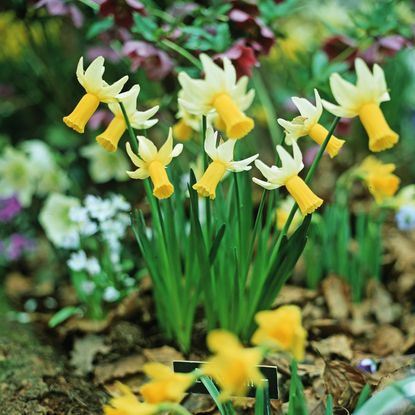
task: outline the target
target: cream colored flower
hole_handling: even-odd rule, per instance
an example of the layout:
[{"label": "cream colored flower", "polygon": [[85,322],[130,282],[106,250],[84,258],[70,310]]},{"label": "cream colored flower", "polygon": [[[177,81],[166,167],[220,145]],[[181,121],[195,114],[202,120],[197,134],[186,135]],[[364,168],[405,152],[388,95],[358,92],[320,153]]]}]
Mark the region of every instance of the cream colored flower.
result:
[{"label": "cream colored flower", "polygon": [[302,160],[302,155],[297,143],[293,140],[293,157],[281,146],[277,145],[277,151],[282,165],[281,167],[273,166],[269,167],[259,160],[255,160],[255,165],[261,172],[268,181],[261,180],[257,178],[253,178],[254,182],[268,190],[276,189],[282,186],[286,187],[288,191],[298,204],[303,216],[313,212],[322,205],[323,200],[316,196],[304,181],[297,175],[304,167]]},{"label": "cream colored flower", "polygon": [[[140,90],[140,86],[137,84],[132,87],[129,91],[117,95],[117,99],[123,104],[129,121],[132,127],[136,129],[146,129],[151,127],[157,123],[158,119],[150,119],[158,110],[160,106],[155,106],[146,111],[137,111],[137,100]],[[96,138],[97,142],[106,150],[110,152],[116,151],[120,139],[127,128],[127,127],[120,104],[117,102],[107,104],[109,108],[114,115],[114,117],[104,132]]]},{"label": "cream colored flower", "polygon": [[207,197],[211,199],[215,199],[216,193],[216,187],[227,171],[239,172],[249,170],[253,167],[249,165],[258,157],[258,154],[255,155],[240,161],[233,161],[233,153],[235,142],[235,140],[228,140],[216,146],[218,133],[214,132],[212,128],[208,128],[206,132],[206,138],[204,147],[206,152],[212,160],[210,164],[199,181],[192,186],[197,191],[200,196]]},{"label": "cream colored flower", "polygon": [[326,109],[335,115],[348,118],[359,117],[369,137],[369,149],[374,152],[382,151],[392,147],[399,141],[399,136],[393,131],[389,127],[379,106],[382,102],[389,101],[390,97],[387,88],[384,73],[380,66],[376,64],[373,67],[373,72],[371,72],[366,64],[361,58],[355,59],[355,66],[357,77],[357,83],[354,85],[344,79],[337,73],[331,75],[330,80],[330,84],[333,95],[339,105],[335,105],[323,100],[323,104]]},{"label": "cream colored flower", "polygon": [[[284,226],[287,221],[292,208],[295,204],[294,200],[291,196],[287,196],[286,198],[281,201],[278,205],[276,212],[276,222],[278,230],[282,230]],[[295,214],[291,224],[288,230],[287,234],[291,234],[295,231],[302,221],[302,217],[298,210],[297,210]]]},{"label": "cream colored flower", "polygon": [[83,63],[83,57],[80,58],[76,71],[76,75],[81,86],[85,89],[86,93],[81,99],[71,114],[63,118],[64,123],[69,127],[82,134],[86,124],[98,107],[100,102],[106,103],[115,102],[117,96],[121,91],[128,79],[128,75],[123,77],[111,85],[107,84],[102,78],[105,70],[103,57],[99,56],[92,62],[86,70],[84,70]]},{"label": "cream colored flower", "polygon": [[177,144],[173,149],[173,141],[172,130],[170,128],[168,138],[159,151],[152,142],[143,136],[137,136],[139,143],[139,149],[138,156],[134,154],[129,143],[126,144],[126,149],[129,156],[134,165],[138,167],[135,171],[127,171],[127,174],[134,179],[145,179],[150,177],[154,186],[153,195],[159,199],[169,198],[174,193],[174,188],[169,179],[165,170],[167,165],[171,162],[172,158],[177,157],[182,152],[183,144]]},{"label": "cream colored flower", "polygon": [[228,58],[223,59],[224,67],[223,69],[216,65],[207,55],[203,54],[200,56],[205,75],[205,79],[193,79],[183,72],[179,73],[179,81],[182,87],[179,99],[179,103],[190,113],[198,115],[207,115],[211,113],[217,114],[226,128],[226,132],[229,138],[234,139],[238,139],[244,137],[251,131],[254,126],[254,121],[243,113],[251,104],[254,97],[254,90],[246,91],[249,78],[243,77],[236,81],[236,70]]},{"label": "cream colored flower", "polygon": [[[322,145],[328,134],[327,129],[320,124],[318,122],[322,114],[323,109],[321,99],[317,90],[314,89],[316,105],[315,106],[305,99],[304,98],[292,97],[293,102],[299,111],[301,115],[294,118],[292,121],[288,121],[281,118],[278,119],[278,123],[285,129],[286,138],[285,140],[286,144],[290,145],[299,138],[308,135],[318,144]],[[335,157],[343,145],[345,141],[339,139],[332,135],[327,145],[326,150],[329,153],[330,157]]]}]

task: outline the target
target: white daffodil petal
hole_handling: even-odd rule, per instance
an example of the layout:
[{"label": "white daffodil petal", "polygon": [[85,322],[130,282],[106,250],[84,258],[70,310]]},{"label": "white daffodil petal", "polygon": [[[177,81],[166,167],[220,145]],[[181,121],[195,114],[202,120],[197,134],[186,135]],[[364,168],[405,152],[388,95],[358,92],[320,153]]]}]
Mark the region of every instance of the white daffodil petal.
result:
[{"label": "white daffodil petal", "polygon": [[260,172],[261,172],[263,176],[269,180],[271,180],[275,175],[275,171],[270,167],[260,160],[255,160],[255,165]]},{"label": "white daffodil petal", "polygon": [[157,149],[153,142],[143,136],[137,136],[137,138],[139,142],[139,154],[144,161],[149,162],[155,159],[157,155]]},{"label": "white daffodil petal", "polygon": [[179,143],[180,144],[176,144],[171,154],[172,156],[172,158],[179,156],[182,152],[184,147],[183,148],[183,144]]},{"label": "white daffodil petal", "polygon": [[119,94],[125,84],[128,80],[129,77],[126,75],[111,85],[102,88],[102,92],[99,93],[101,101],[105,103],[109,103],[115,101],[116,99],[115,97]]},{"label": "white daffodil petal", "polygon": [[102,56],[98,56],[88,67],[85,72],[84,75],[85,82],[88,89],[87,91],[93,93],[97,93],[101,89],[103,84],[102,79],[105,70],[104,63],[104,59]]},{"label": "white daffodil petal", "polygon": [[216,148],[217,138],[218,133],[214,131],[212,127],[208,127],[206,131],[206,136],[204,146],[205,153],[213,160],[217,159],[218,157],[218,153]]},{"label": "white daffodil petal", "polygon": [[134,171],[126,171],[127,174],[130,178],[135,179],[145,179],[149,177],[148,171],[146,169],[140,168]]},{"label": "white daffodil petal", "polygon": [[359,104],[359,99],[360,95],[358,89],[354,85],[349,82],[344,80],[339,74],[335,73],[330,76],[330,84],[332,93],[338,103],[343,107],[347,109],[355,109]]},{"label": "white daffodil petal", "polygon": [[138,167],[142,167],[145,164],[143,160],[142,160],[132,151],[131,146],[129,142],[127,142],[126,145],[126,149],[127,153],[134,165]]},{"label": "white daffodil petal", "polygon": [[228,169],[235,172],[247,171],[251,169],[252,168],[251,163],[258,158],[259,154],[257,154],[248,158],[238,161],[233,161],[229,163],[229,165]]},{"label": "white daffodil petal", "polygon": [[301,116],[305,117],[310,118],[314,117],[318,109],[307,100],[308,99],[296,97],[292,97],[291,99],[299,111],[301,115]]},{"label": "white daffodil petal", "polygon": [[278,188],[282,186],[277,184],[276,184],[265,181],[259,179],[254,177],[253,179],[252,177],[253,182],[266,189],[267,190],[273,190]]},{"label": "white daffodil petal", "polygon": [[228,139],[228,140],[217,147],[217,153],[218,159],[219,159],[226,162],[230,162],[233,158],[233,153],[235,142],[235,140]]},{"label": "white daffodil petal", "polygon": [[355,117],[357,115],[355,111],[336,105],[333,104],[325,100],[322,100],[323,105],[325,109],[334,115],[339,116],[337,117],[351,118]]}]

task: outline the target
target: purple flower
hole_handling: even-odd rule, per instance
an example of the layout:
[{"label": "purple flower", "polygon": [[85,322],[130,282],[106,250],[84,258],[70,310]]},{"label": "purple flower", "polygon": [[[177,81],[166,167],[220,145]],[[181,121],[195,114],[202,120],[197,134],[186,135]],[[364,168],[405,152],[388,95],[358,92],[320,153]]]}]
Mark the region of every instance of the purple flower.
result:
[{"label": "purple flower", "polygon": [[313,145],[313,146],[307,149],[304,155],[303,161],[305,166],[310,166],[313,162],[320,148],[320,146],[318,145]]},{"label": "purple flower", "polygon": [[78,28],[82,26],[84,18],[82,14],[78,8],[74,5],[70,5],[66,4],[63,0],[41,0],[36,3],[35,7],[39,8],[40,7],[45,7],[50,15],[57,16],[69,16],[73,22],[74,26]]},{"label": "purple flower", "polygon": [[365,61],[372,64],[375,63],[382,63],[386,57],[392,57],[399,51],[404,48],[410,47],[412,43],[407,39],[399,35],[391,35],[379,39],[368,48],[359,54]]},{"label": "purple flower", "polygon": [[19,214],[22,209],[22,207],[19,201],[16,196],[12,196],[12,197],[4,199],[0,199],[0,222],[7,222],[14,218],[17,214]]},{"label": "purple flower", "polygon": [[108,46],[95,46],[88,49],[86,54],[87,54],[88,59],[91,61],[98,57],[98,56],[102,56],[107,60],[111,62],[116,63],[120,61],[121,59],[121,54],[112,48]]},{"label": "purple flower", "polygon": [[131,59],[131,70],[135,72],[138,68],[142,68],[146,73],[147,77],[151,80],[158,81],[166,77],[172,70],[173,66],[173,62],[165,52],[156,48],[149,43],[141,41],[129,41],[124,44],[123,53]]},{"label": "purple flower", "polygon": [[14,261],[20,258],[24,254],[32,250],[35,245],[34,241],[21,234],[16,233],[11,235],[6,252],[6,256],[10,261]]},{"label": "purple flower", "polygon": [[106,127],[111,121],[113,118],[113,114],[108,110],[97,110],[90,119],[88,123],[88,125],[92,130],[96,130],[102,126]]}]

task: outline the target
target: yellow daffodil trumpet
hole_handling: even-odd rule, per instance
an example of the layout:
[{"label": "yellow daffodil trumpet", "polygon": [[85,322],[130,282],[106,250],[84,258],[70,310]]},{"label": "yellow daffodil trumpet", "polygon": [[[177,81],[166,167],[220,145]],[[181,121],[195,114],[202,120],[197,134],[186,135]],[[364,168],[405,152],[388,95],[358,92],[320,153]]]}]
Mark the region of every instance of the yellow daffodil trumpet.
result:
[{"label": "yellow daffodil trumpet", "polygon": [[85,71],[83,67],[83,58],[81,57],[78,63],[76,73],[78,81],[85,90],[86,94],[81,99],[71,114],[63,118],[64,123],[69,127],[79,133],[83,133],[87,123],[98,107],[100,102],[109,103],[115,101],[117,96],[128,79],[128,76],[125,76],[110,86],[102,78],[105,69],[103,56],[99,56],[93,61]]},{"label": "yellow daffodil trumpet", "polygon": [[251,168],[250,164],[258,157],[258,154],[243,160],[237,161],[233,161],[233,153],[235,142],[235,140],[229,140],[217,146],[216,145],[218,133],[213,131],[212,127],[208,127],[206,133],[205,146],[204,144],[205,151],[212,160],[212,162],[208,167],[198,182],[193,185],[193,189],[197,191],[200,196],[204,197],[208,197],[213,200],[216,196],[216,190],[217,186],[227,171],[240,172],[250,170]]},{"label": "yellow daffodil trumpet", "polygon": [[360,166],[356,169],[358,176],[360,176],[366,184],[370,192],[378,203],[382,203],[387,199],[392,197],[398,190],[400,182],[400,178],[392,173],[395,169],[395,165],[392,163],[385,164],[371,155],[365,159],[363,161]]},{"label": "yellow daffodil trumpet", "polygon": [[243,396],[247,393],[248,384],[252,383],[257,386],[261,386],[263,377],[257,366],[260,364],[263,357],[260,348],[244,348],[237,338],[232,334],[223,330],[216,330],[208,333],[208,346],[211,351],[215,353],[202,367],[202,372],[206,375],[211,376],[220,387],[221,391],[220,399],[223,401],[227,400],[231,396]]},{"label": "yellow daffodil trumpet", "polygon": [[[295,117],[291,122],[280,118],[278,122],[285,130],[286,138],[285,140],[286,144],[291,145],[293,141],[297,141],[301,137],[308,135],[318,144],[322,145],[328,134],[327,129],[320,124],[318,122],[322,114],[323,107],[321,99],[317,90],[314,90],[316,104],[315,106],[307,100],[303,98],[293,97],[292,100],[302,116]],[[331,158],[335,157],[346,142],[332,135],[327,145],[326,150]]]},{"label": "yellow daffodil trumpet", "polygon": [[369,137],[369,149],[374,152],[379,152],[384,150],[390,148],[398,142],[399,136],[389,126],[379,106],[373,103],[369,103],[362,106],[359,111],[359,117]]},{"label": "yellow daffodil trumpet", "polygon": [[298,205],[302,214],[305,215],[312,213],[323,204],[323,200],[316,195],[309,187],[298,175],[304,167],[302,160],[302,155],[297,143],[293,140],[292,144],[293,148],[293,157],[280,145],[277,146],[277,151],[282,163],[281,167],[274,166],[270,167],[258,159],[254,163],[268,181],[261,180],[257,178],[253,178],[254,182],[268,190],[276,189],[282,186],[285,186]]},{"label": "yellow daffodil trumpet", "polygon": [[344,79],[337,73],[331,75],[330,82],[332,93],[339,105],[335,105],[329,102],[323,100],[324,107],[336,116],[350,118],[358,115],[369,137],[369,149],[374,152],[379,152],[391,148],[398,142],[399,138],[398,134],[391,130],[380,108],[380,103],[391,100],[390,99],[383,70],[376,63],[373,67],[373,72],[371,72],[366,64],[361,58],[355,59],[355,66],[357,77],[357,83],[354,85]]},{"label": "yellow daffodil trumpet", "polygon": [[158,119],[150,119],[158,110],[158,106],[142,112],[137,110],[137,100],[140,90],[140,85],[135,85],[128,91],[118,95],[117,98],[118,102],[108,104],[108,107],[114,115],[114,117],[104,132],[97,136],[96,141],[106,150],[110,152],[116,151],[120,140],[127,127],[121,107],[119,102],[121,102],[123,105],[128,119],[132,127],[136,129],[146,129],[151,127],[157,123]]},{"label": "yellow daffodil trumpet", "polygon": [[178,156],[182,152],[183,144],[177,144],[173,149],[173,140],[172,129],[170,129],[167,140],[158,151],[156,147],[152,142],[143,136],[137,136],[139,144],[139,155],[134,154],[129,143],[126,144],[127,153],[135,166],[138,167],[135,171],[127,171],[127,174],[134,179],[147,179],[149,176],[153,184],[153,193],[156,198],[163,199],[170,197],[174,193],[174,188],[169,179],[166,172],[166,166],[171,162],[173,158]]},{"label": "yellow daffodil trumpet", "polygon": [[213,105],[225,127],[227,136],[232,139],[240,139],[247,135],[254,127],[254,121],[243,113],[228,94],[222,93],[214,98]]},{"label": "yellow daffodil trumpet", "polygon": [[223,69],[216,64],[206,54],[201,54],[200,57],[203,67],[203,71],[205,75],[205,79],[193,79],[183,72],[179,74],[179,79],[182,89],[179,94],[179,103],[187,112],[200,116],[209,114],[216,116],[220,126],[231,139],[239,139],[247,135],[254,128],[254,121],[245,115],[244,111],[248,109],[252,102],[254,97],[254,90],[247,91],[248,77],[241,77],[237,82],[235,68],[228,58],[223,58]]},{"label": "yellow daffodil trumpet", "polygon": [[275,310],[258,312],[255,317],[258,327],[252,338],[252,343],[256,345],[262,345],[270,348],[290,352],[295,358],[300,361],[304,359],[305,345],[307,334],[301,323],[301,311],[299,307],[292,305],[286,305]]}]

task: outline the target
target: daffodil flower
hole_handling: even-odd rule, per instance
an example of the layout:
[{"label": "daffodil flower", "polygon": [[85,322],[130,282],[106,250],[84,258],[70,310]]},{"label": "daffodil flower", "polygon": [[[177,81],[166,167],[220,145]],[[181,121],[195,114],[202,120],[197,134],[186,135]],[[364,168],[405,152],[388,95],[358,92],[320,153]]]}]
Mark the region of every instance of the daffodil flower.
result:
[{"label": "daffodil flower", "polygon": [[259,156],[257,154],[246,159],[238,161],[233,161],[233,153],[235,142],[235,140],[228,140],[216,147],[217,137],[217,132],[214,132],[212,128],[208,128],[206,133],[205,146],[204,144],[205,151],[212,160],[208,167],[199,181],[192,186],[197,191],[200,196],[204,197],[208,197],[213,200],[216,195],[216,187],[227,171],[239,172],[249,170],[253,167],[249,165]]},{"label": "daffodil flower", "polygon": [[288,191],[298,204],[303,216],[313,212],[322,205],[323,200],[316,196],[306,183],[298,176],[299,172],[305,167],[302,161],[302,155],[297,143],[293,140],[293,157],[280,145],[277,146],[277,151],[282,163],[282,167],[273,166],[271,168],[258,159],[254,163],[268,181],[264,181],[257,178],[253,178],[254,182],[268,190],[276,189],[282,186],[286,187]]},{"label": "daffodil flower", "polygon": [[255,317],[258,327],[252,338],[252,343],[256,345],[261,345],[279,350],[290,352],[296,359],[300,361],[304,359],[305,344],[307,333],[302,326],[301,319],[301,311],[299,307],[292,305],[286,305],[275,310],[258,312]]},{"label": "daffodil flower", "polygon": [[193,375],[189,374],[175,373],[168,367],[162,364],[154,362],[152,363],[145,364],[143,368],[144,373],[151,378],[150,382],[143,385],[140,389],[140,393],[145,401],[146,402],[152,404],[167,402],[180,402],[183,398],[184,394],[194,381]]},{"label": "daffodil flower", "polygon": [[[322,145],[328,134],[328,130],[319,123],[319,120],[322,114],[323,109],[321,99],[317,90],[314,89],[316,105],[315,106],[305,99],[297,97],[292,97],[292,100],[302,116],[295,117],[292,121],[288,121],[281,118],[278,119],[278,123],[285,129],[286,138],[285,140],[286,144],[290,145],[299,138],[308,135],[318,144]],[[345,141],[339,139],[332,135],[327,145],[326,150],[332,158],[336,156],[343,145]]]},{"label": "daffodil flower", "polygon": [[145,179],[150,177],[154,187],[153,194],[159,199],[169,198],[174,193],[174,188],[169,179],[166,172],[166,166],[171,162],[172,158],[176,157],[182,152],[183,144],[177,144],[173,149],[173,140],[172,131],[170,128],[167,140],[158,151],[156,147],[152,142],[143,136],[137,136],[139,144],[139,150],[138,155],[134,154],[129,143],[126,144],[126,149],[129,156],[134,165],[138,167],[135,171],[127,171],[127,174],[134,179]]},{"label": "daffodil flower", "polygon": [[98,107],[100,102],[107,103],[114,102],[117,96],[121,91],[128,79],[128,75],[123,77],[111,85],[108,85],[102,78],[105,70],[103,57],[99,56],[93,61],[85,71],[83,65],[83,57],[80,58],[76,71],[77,78],[82,87],[85,89],[86,93],[81,99],[71,114],[63,118],[64,123],[69,127],[82,134],[86,124]]},{"label": "daffodil flower", "polygon": [[248,384],[252,383],[257,386],[261,386],[263,377],[257,366],[261,363],[262,357],[262,351],[258,348],[244,348],[236,336],[223,330],[216,330],[209,333],[207,341],[209,349],[215,353],[202,367],[203,374],[210,376],[217,382],[221,389],[221,393],[220,397],[223,402],[233,396],[243,396],[247,393]]},{"label": "daffodil flower", "polygon": [[153,404],[140,402],[128,387],[119,382],[118,381],[117,386],[122,394],[119,396],[111,399],[109,405],[104,406],[104,411],[105,415],[153,415],[159,412],[159,406]]},{"label": "daffodil flower", "polygon": [[[280,202],[276,211],[276,221],[277,229],[281,231],[287,221],[292,208],[295,203],[294,199],[290,196],[288,196]],[[301,214],[297,210],[287,233],[290,234],[294,232],[300,224],[302,220]]]},{"label": "daffodil flower", "polygon": [[[158,106],[142,112],[137,110],[137,99],[140,91],[140,87],[137,83],[128,91],[120,94],[116,97],[124,106],[127,116],[132,127],[136,129],[146,129],[151,127],[157,123],[158,119],[149,119],[159,110]],[[110,152],[116,151],[120,139],[127,128],[120,104],[117,102],[107,104],[109,108],[114,115],[114,117],[104,132],[96,138],[97,142],[106,150]]]},{"label": "daffodil flower", "polygon": [[211,113],[216,114],[220,117],[220,123],[225,127],[227,136],[232,139],[238,139],[247,135],[254,128],[254,121],[243,113],[251,104],[254,97],[254,90],[246,92],[248,80],[245,76],[236,81],[236,71],[229,59],[223,58],[223,69],[216,65],[207,55],[203,54],[200,56],[205,75],[205,79],[193,79],[183,72],[179,73],[179,81],[182,87],[181,96],[178,101],[188,112],[198,115],[207,115]]},{"label": "daffodil flower", "polygon": [[363,180],[366,184],[370,192],[373,196],[378,204],[386,201],[384,200],[390,198],[397,192],[400,182],[400,178],[392,173],[395,169],[395,164],[391,163],[384,163],[372,156],[369,156],[364,159],[360,166],[356,168],[357,173]]},{"label": "daffodil flower", "polygon": [[333,95],[339,105],[335,105],[323,100],[323,104],[326,109],[335,115],[348,118],[359,117],[369,137],[369,149],[374,152],[379,152],[391,148],[398,142],[399,136],[389,126],[380,108],[381,103],[390,100],[385,79],[384,73],[380,66],[376,64],[373,67],[373,74],[369,69],[365,62],[359,58],[355,60],[355,67],[357,75],[357,83],[354,85],[344,79],[337,73],[332,74],[330,78],[330,84]]}]

